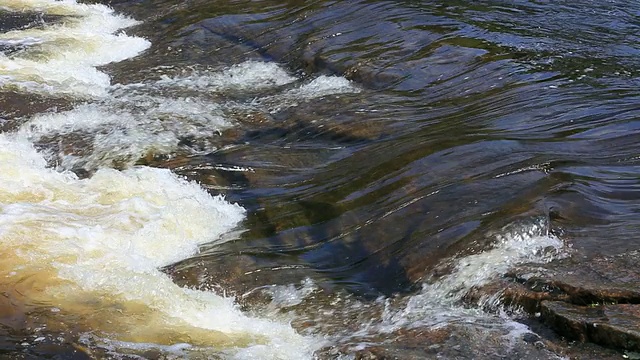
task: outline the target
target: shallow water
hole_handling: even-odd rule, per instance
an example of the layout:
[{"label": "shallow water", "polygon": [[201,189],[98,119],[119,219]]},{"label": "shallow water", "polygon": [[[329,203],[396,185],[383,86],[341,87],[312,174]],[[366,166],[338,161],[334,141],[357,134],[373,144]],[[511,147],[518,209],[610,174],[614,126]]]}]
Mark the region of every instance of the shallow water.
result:
[{"label": "shallow water", "polygon": [[522,263],[544,263],[568,256],[611,255],[638,248],[638,111],[640,107],[640,5],[626,2],[462,1],[447,2],[365,1],[120,1],[77,3],[73,0],[0,0],[0,248],[6,260],[1,266],[3,295],[0,350],[10,358],[70,356],[140,358],[351,358],[369,349],[390,348],[405,359],[416,354],[449,358],[554,357],[553,353],[527,346],[523,314],[500,306],[499,294],[470,304],[464,295]]}]

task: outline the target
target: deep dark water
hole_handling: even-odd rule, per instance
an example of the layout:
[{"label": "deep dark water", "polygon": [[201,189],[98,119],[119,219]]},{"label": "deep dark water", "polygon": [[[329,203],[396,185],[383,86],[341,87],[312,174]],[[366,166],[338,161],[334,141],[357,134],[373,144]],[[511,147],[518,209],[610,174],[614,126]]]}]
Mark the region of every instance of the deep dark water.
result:
[{"label": "deep dark water", "polygon": [[[241,231],[225,244],[203,248],[202,253],[164,269],[182,286],[217,287],[238,294],[273,285],[299,284],[309,277],[321,290],[305,311],[310,313],[341,296],[373,305],[379,297],[403,300],[421,291],[425,279],[437,279],[451,271],[450,259],[479,253],[491,247],[494,233],[510,224],[544,218],[547,230],[568,244],[577,258],[619,254],[640,248],[638,205],[640,194],[640,121],[640,2],[618,1],[172,1],[101,1],[142,22],[126,32],[150,39],[151,48],[138,57],[105,66],[114,83],[128,84],[159,78],[161,72],[178,73],[181,69],[220,70],[249,60],[275,62],[305,83],[322,75],[349,78],[360,92],[334,94],[285,104],[263,100],[283,90],[244,91],[200,95],[216,101],[252,104],[227,111],[235,127],[215,134],[204,145],[189,137],[181,139],[184,148],[199,148],[197,154],[180,151],[169,158],[161,156],[142,159],[137,163],[166,167],[243,206],[248,212]],[[59,19],[31,14],[19,17],[0,13],[0,32],[38,22],[51,23]],[[10,92],[2,92],[3,119],[19,118],[27,105],[16,111]],[[182,89],[178,96],[193,96],[193,90]],[[49,357],[46,351],[35,350],[36,356]]]}]

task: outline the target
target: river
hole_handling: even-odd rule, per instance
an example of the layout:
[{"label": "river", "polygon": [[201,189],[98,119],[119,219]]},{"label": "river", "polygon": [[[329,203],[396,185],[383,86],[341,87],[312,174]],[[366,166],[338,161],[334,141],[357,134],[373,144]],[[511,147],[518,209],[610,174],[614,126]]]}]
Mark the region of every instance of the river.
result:
[{"label": "river", "polygon": [[401,358],[560,358],[555,351],[537,346],[529,339],[542,329],[531,315],[502,304],[499,292],[470,301],[468,294],[521,264],[544,264],[564,258],[620,254],[640,248],[640,151],[640,3],[633,1],[487,1],[298,1],[112,0],[108,1],[0,0],[0,285],[0,352],[8,358],[233,359],[355,359],[382,349]]}]

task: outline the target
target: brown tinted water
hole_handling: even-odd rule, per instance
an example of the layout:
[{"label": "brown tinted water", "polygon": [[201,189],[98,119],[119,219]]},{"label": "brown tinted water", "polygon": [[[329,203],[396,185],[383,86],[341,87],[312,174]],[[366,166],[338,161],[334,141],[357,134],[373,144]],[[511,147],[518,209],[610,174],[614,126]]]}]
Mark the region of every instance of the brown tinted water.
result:
[{"label": "brown tinted water", "polygon": [[[466,290],[503,274],[513,265],[570,256],[612,255],[638,249],[638,115],[640,108],[640,4],[626,2],[462,1],[105,1],[118,14],[139,20],[111,29],[76,8],[59,10],[55,1],[0,1],[0,83],[0,116],[10,159],[39,163],[22,148],[32,143],[49,166],[26,166],[39,179],[19,189],[8,183],[0,191],[3,255],[19,259],[2,267],[4,292],[1,348],[9,357],[64,358],[68,356],[172,358],[215,358],[352,357],[369,349],[398,347],[398,356],[442,356],[446,358],[553,357],[553,353],[527,346],[526,327],[494,307],[461,303]],[[247,326],[216,328],[216,315],[234,312],[233,297]],[[85,37],[80,32],[102,27],[105,33],[138,40]],[[166,169],[191,181],[195,191],[168,173],[147,174],[148,167]],[[280,355],[255,349],[283,342],[293,347]],[[117,208],[97,208],[91,198],[117,200]],[[199,298],[212,294],[229,306],[218,308]],[[266,332],[294,332],[277,340],[264,340]],[[57,26],[87,19],[73,33]],[[213,204],[204,192],[225,195],[226,202]],[[278,325],[252,333],[252,321]],[[160,218],[177,220],[159,223],[157,233],[144,225]],[[196,295],[175,295],[185,288],[202,290]],[[103,254],[82,260],[75,251]],[[40,206],[65,214],[53,219]],[[92,274],[96,282],[87,282],[75,272]],[[190,246],[172,253],[185,237]],[[149,260],[149,270],[130,265]],[[229,203],[237,203],[245,210],[237,213]],[[185,197],[199,199],[195,202],[176,203]],[[70,247],[56,253],[58,242]],[[150,298],[144,294],[166,288]]]}]

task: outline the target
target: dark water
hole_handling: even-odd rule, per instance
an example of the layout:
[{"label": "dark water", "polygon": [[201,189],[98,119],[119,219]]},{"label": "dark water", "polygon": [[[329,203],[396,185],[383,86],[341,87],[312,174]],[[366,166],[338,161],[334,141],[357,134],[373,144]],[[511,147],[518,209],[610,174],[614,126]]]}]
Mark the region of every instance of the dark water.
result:
[{"label": "dark water", "polygon": [[[639,100],[639,7],[631,3],[575,1],[569,2],[395,2],[373,1],[326,2],[194,2],[172,9],[172,2],[111,2],[116,8],[146,21],[138,30],[155,43],[150,54],[116,67],[123,77],[148,64],[193,63],[222,66],[253,59],[279,62],[294,72],[310,76],[321,73],[342,75],[362,86],[363,93],[307,103],[272,115],[271,123],[258,127],[247,125],[232,151],[220,151],[198,160],[252,168],[252,175],[223,174],[237,188],[227,196],[249,207],[248,232],[232,251],[242,251],[269,263],[302,265],[331,279],[331,283],[358,293],[373,295],[407,291],[429,265],[464,248],[489,229],[532,214],[550,216],[574,247],[587,254],[614,254],[636,248],[637,139]],[[181,52],[165,54],[168,47]]]},{"label": "dark water", "polygon": [[[424,290],[423,281],[449,272],[450,259],[479,253],[491,247],[492,234],[510,224],[540,219],[572,249],[572,256],[613,255],[640,248],[640,151],[640,2],[624,1],[188,1],[111,1],[103,2],[143,23],[126,31],[150,40],[151,48],[138,57],[104,67],[114,83],[126,84],[157,78],[158,67],[223,69],[249,60],[273,62],[305,81],[324,75],[345,77],[361,90],[357,93],[333,94],[277,108],[259,102],[250,109],[228,111],[236,126],[216,137],[198,153],[141,160],[146,165],[167,167],[248,210],[241,233],[223,245],[203,247],[201,254],[165,268],[179,285],[218,288],[239,295],[240,303],[248,311],[264,312],[258,290],[280,285],[314,283],[313,296],[294,308],[300,315],[293,324],[300,332],[331,337],[380,319],[384,301],[406,302]],[[64,347],[22,349],[10,333],[5,335],[7,357],[26,351],[33,358],[66,358]],[[1,117],[17,120],[30,105],[22,95],[23,106],[5,91]],[[353,356],[358,339],[330,345],[323,357]],[[214,95],[222,101],[249,103],[265,93],[233,92]],[[35,19],[30,16],[1,18],[0,30],[13,29]],[[379,332],[366,338],[370,346],[385,346],[392,336]],[[474,358],[474,354],[445,350],[439,355],[449,358]],[[426,354],[425,348],[406,346],[404,355]],[[516,358],[515,353],[501,353],[504,344],[487,346],[502,356]],[[53,105],[69,106],[65,100],[47,99]]]}]

